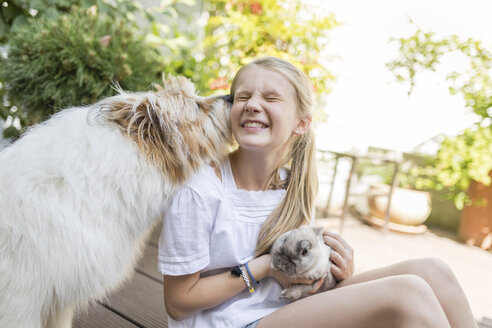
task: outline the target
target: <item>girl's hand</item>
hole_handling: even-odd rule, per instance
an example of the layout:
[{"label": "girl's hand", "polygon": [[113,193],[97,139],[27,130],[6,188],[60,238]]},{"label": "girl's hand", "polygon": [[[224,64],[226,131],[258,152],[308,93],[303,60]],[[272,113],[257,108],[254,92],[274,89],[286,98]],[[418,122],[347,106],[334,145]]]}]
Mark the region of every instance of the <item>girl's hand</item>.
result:
[{"label": "girl's hand", "polygon": [[[317,293],[322,286],[324,281],[324,277],[320,279],[316,280],[302,279],[291,279],[288,275],[281,271],[275,270],[270,267],[268,275],[275,279],[284,289],[289,287],[294,284],[303,284],[312,285],[314,282],[313,289],[309,293],[313,294]],[[269,253],[268,256],[269,260],[271,260],[271,256]]]},{"label": "girl's hand", "polygon": [[330,256],[330,260],[332,261],[331,272],[337,281],[341,281],[348,278],[352,276],[354,271],[354,251],[350,246],[339,234],[331,232],[324,231],[323,234],[325,243],[332,248]]},{"label": "girl's hand", "polygon": [[273,270],[271,275],[284,289],[289,287],[294,284],[305,284],[310,285],[314,283],[315,283],[313,290],[313,295],[319,289],[324,281],[324,277],[320,279],[316,280],[302,279],[297,279],[288,277],[285,273],[281,272],[282,271]]}]

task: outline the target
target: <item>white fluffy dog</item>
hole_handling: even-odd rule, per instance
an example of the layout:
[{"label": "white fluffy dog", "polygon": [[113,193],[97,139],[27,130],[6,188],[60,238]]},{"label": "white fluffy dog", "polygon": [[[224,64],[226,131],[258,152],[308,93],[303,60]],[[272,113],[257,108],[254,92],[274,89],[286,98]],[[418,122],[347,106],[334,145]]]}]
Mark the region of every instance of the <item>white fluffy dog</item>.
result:
[{"label": "white fluffy dog", "polygon": [[166,203],[177,188],[203,164],[220,161],[225,154],[231,138],[229,118],[230,103],[218,97],[201,98],[196,95],[193,84],[184,78],[170,77],[155,92],[129,93],[120,90],[119,95],[103,100],[92,106],[66,109],[45,122],[31,129],[20,139],[0,154],[0,328],[70,327],[75,310],[103,297],[128,279],[141,252],[145,240],[155,223],[162,218]]}]

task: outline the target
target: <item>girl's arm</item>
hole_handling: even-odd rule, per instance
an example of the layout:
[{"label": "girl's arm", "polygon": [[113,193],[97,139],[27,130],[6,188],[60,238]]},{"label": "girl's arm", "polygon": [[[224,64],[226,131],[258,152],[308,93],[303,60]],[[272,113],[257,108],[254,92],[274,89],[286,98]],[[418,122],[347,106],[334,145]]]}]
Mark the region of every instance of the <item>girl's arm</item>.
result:
[{"label": "girl's arm", "polygon": [[[228,271],[219,274],[200,278],[200,272],[187,275],[177,276],[164,275],[164,298],[166,310],[170,317],[177,321],[182,320],[190,316],[199,311],[216,306],[226,301],[239,293],[245,289],[246,285],[242,277],[235,277]],[[271,257],[268,253],[248,262],[249,269],[256,280],[260,280],[268,276],[271,276],[283,282],[287,279],[277,272],[270,268]]]},{"label": "girl's arm", "polygon": [[[233,297],[245,289],[246,285],[242,277],[235,277],[228,271],[218,274],[200,278],[200,272],[187,275],[176,276],[164,275],[164,298],[166,311],[170,317],[177,321],[183,320],[199,311],[213,307],[222,303]],[[261,280],[267,277],[273,277],[283,288],[287,288],[291,283],[300,284],[313,284],[314,280],[298,279],[291,280],[286,274],[271,268],[271,254],[265,254],[248,262],[249,269],[256,280]],[[324,279],[320,279],[315,283],[312,293],[316,293],[322,285]]]}]

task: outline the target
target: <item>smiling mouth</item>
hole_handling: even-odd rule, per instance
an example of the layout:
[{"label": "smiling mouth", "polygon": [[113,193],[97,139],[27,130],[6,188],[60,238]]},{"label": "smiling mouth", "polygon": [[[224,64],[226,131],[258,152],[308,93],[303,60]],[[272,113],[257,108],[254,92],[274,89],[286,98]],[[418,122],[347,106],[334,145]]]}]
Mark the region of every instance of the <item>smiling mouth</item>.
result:
[{"label": "smiling mouth", "polygon": [[269,126],[260,122],[246,122],[241,125],[244,128],[266,128]]}]

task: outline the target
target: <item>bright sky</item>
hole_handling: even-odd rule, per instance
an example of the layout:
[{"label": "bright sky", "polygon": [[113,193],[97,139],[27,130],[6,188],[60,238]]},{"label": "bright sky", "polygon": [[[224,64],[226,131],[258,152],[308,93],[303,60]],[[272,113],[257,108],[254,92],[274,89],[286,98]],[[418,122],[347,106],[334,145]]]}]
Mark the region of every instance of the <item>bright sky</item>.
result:
[{"label": "bright sky", "polygon": [[433,73],[421,74],[412,95],[408,97],[407,86],[394,82],[394,78],[384,65],[397,55],[397,43],[389,43],[390,37],[406,37],[412,34],[416,28],[409,23],[409,16],[421,29],[433,31],[442,36],[457,34],[464,37],[474,37],[492,45],[492,1],[488,0],[344,0],[310,0],[317,6],[335,14],[338,20],[345,24],[332,30],[329,54],[340,56],[338,60],[329,62],[328,66],[337,76],[333,91],[327,98],[328,122],[319,126],[317,130],[319,148],[343,151],[354,150],[364,150],[368,145],[404,151],[410,151],[419,144],[441,133],[451,135],[457,133],[475,120],[473,114],[467,114],[461,96],[450,96],[444,76]]}]

